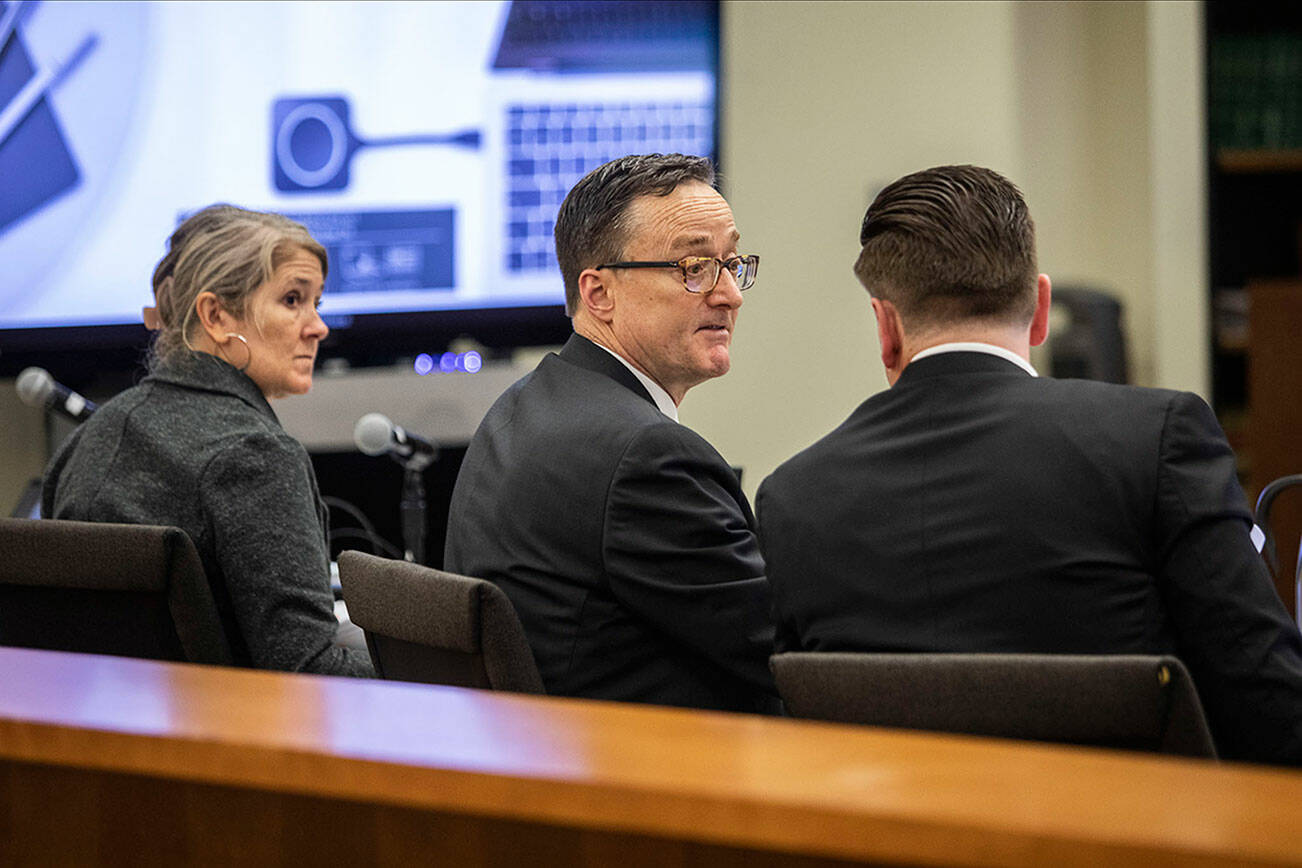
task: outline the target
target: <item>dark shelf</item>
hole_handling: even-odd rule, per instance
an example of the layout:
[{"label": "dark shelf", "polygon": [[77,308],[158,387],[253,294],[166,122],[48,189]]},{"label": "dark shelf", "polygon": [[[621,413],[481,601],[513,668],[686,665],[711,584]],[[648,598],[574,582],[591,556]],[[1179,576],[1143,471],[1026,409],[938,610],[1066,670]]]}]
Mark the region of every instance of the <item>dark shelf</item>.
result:
[{"label": "dark shelf", "polygon": [[[1288,71],[1299,58],[1302,35],[1302,8],[1250,0],[1210,0],[1205,7],[1205,58],[1207,62],[1208,240],[1212,308],[1217,319],[1210,353],[1212,404],[1223,422],[1248,411],[1248,367],[1252,353],[1252,336],[1246,333],[1246,309],[1234,317],[1217,308],[1218,295],[1239,291],[1255,280],[1294,277],[1302,273],[1302,142],[1297,142],[1296,116],[1287,113],[1302,105],[1302,79]],[[1279,129],[1284,147],[1266,147],[1264,112],[1278,121],[1291,119]],[[1251,444],[1244,441],[1242,457],[1249,461]]]},{"label": "dark shelf", "polygon": [[1302,172],[1302,148],[1280,149],[1254,149],[1222,148],[1217,150],[1215,165],[1219,171],[1229,175],[1283,173]]}]

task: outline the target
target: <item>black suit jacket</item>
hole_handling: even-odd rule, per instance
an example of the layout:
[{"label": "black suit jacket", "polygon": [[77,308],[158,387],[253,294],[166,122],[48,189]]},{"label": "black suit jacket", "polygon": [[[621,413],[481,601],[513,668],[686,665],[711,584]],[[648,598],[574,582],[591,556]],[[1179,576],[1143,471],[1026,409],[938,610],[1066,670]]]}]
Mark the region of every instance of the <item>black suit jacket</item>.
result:
[{"label": "black suit jacket", "polygon": [[869,398],[836,430],[780,467],[761,487],[756,504],[774,597],[779,650],[922,652],[1175,653],[1191,668],[1223,756],[1302,763],[1302,645],[1249,539],[1250,517],[1235,475],[1235,459],[1208,406],[1193,394],[1072,380],[1034,378],[1004,359],[981,353],[946,353],[910,363],[894,387]]},{"label": "black suit jacket", "polygon": [[754,531],[754,519],[733,470],[703,438],[663,415],[633,374],[602,348],[577,335],[504,393],[490,410],[471,441],[453,493],[444,567],[499,584],[517,609],[549,693],[729,710],[774,711],[777,704],[767,661],[772,649],[771,602]]}]

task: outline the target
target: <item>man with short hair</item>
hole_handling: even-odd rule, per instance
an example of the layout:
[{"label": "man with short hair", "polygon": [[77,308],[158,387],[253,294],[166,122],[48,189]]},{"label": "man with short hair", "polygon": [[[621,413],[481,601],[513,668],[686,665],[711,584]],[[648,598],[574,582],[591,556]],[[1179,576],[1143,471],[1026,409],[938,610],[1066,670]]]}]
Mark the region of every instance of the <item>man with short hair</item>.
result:
[{"label": "man with short hair", "polygon": [[775,712],[777,703],[767,661],[772,649],[769,590],[754,533],[754,519],[734,471],[704,439],[677,422],[677,407],[689,388],[729,370],[731,337],[744,290],[754,281],[759,259],[737,254],[739,236],[728,203],[713,188],[713,169],[707,160],[677,154],[621,157],[580,179],[560,208],[555,228],[556,247],[575,333],[558,354],[550,354],[494,404],[472,439],[452,496],[445,568],[492,581],[505,590],[520,616],[548,693],[738,711]]},{"label": "man with short hair", "polygon": [[762,545],[773,590],[779,651],[1106,653],[1176,653],[1191,669],[1223,757],[1302,763],[1302,645],[1249,539],[1250,517],[1235,475],[1235,458],[1206,403],[1189,393],[1036,376],[1028,351],[1047,337],[1052,285],[1037,269],[1032,222],[1018,188],[992,170],[952,165],[908,175],[883,189],[865,214],[855,274],[870,293],[889,389],[869,398],[837,429],[781,466],[762,484],[757,500]]}]

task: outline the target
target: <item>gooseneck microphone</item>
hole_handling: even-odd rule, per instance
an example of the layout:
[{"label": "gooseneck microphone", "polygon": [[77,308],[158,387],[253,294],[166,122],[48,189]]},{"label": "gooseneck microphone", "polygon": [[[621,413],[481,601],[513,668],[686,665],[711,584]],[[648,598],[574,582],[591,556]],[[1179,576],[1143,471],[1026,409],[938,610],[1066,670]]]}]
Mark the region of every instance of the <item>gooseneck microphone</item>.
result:
[{"label": "gooseneck microphone", "polygon": [[21,372],[16,381],[16,390],[21,401],[30,406],[56,411],[77,423],[85,422],[98,408],[96,404],[73,390],[55,381],[48,371],[40,367],[28,367]]},{"label": "gooseneck microphone", "polygon": [[400,511],[406,560],[419,564],[425,564],[426,502],[422,471],[437,458],[438,450],[434,444],[408,432],[380,413],[369,413],[359,419],[354,428],[354,443],[360,451],[373,457],[387,454],[403,466],[404,477]]},{"label": "gooseneck microphone", "polygon": [[415,435],[396,425],[386,416],[380,413],[369,413],[360,418],[354,427],[354,442],[359,450],[368,456],[392,455],[396,458],[403,461],[419,456],[425,456],[431,460],[437,456],[438,448],[433,444]]}]

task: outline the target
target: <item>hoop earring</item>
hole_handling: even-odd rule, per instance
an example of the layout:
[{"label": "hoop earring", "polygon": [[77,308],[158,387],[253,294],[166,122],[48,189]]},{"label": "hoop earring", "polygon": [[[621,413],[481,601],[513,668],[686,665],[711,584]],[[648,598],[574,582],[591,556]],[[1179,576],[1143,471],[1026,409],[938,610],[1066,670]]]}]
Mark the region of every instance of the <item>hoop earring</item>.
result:
[{"label": "hoop earring", "polygon": [[245,373],[251,364],[251,349],[246,338],[242,335],[238,333],[227,333],[227,338],[235,338],[242,342],[246,349],[246,353],[247,357],[244,365],[237,368],[238,372]]}]

